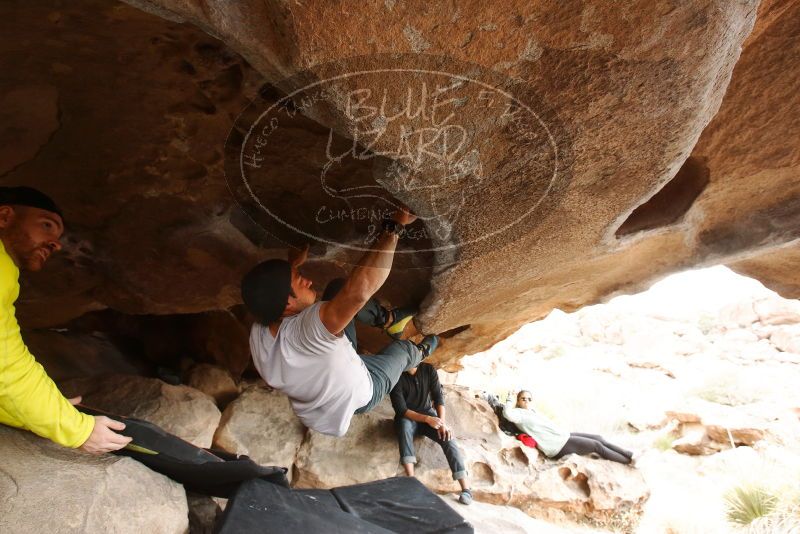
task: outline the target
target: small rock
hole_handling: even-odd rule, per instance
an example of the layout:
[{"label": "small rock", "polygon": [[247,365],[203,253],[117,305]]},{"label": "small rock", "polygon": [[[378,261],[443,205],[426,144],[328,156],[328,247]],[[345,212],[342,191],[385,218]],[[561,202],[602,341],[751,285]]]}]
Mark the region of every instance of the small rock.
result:
[{"label": "small rock", "polygon": [[715,454],[721,450],[718,444],[711,441],[707,435],[705,429],[695,429],[690,431],[685,432],[683,436],[673,441],[672,448],[677,452],[694,456]]},{"label": "small rock", "polygon": [[217,517],[222,511],[219,505],[212,497],[187,491],[187,495],[189,526],[189,534],[213,534]]},{"label": "small rock", "polygon": [[800,325],[792,325],[788,326],[782,326],[775,329],[771,334],[769,338],[771,343],[778,349],[781,351],[800,355]]},{"label": "small rock", "polygon": [[730,445],[732,438],[734,445],[746,445],[751,446],[765,437],[765,429],[758,428],[740,427],[729,428],[724,426],[710,424],[706,426],[706,431],[709,438],[717,443]]},{"label": "small rock", "polygon": [[682,424],[691,423],[701,423],[701,417],[697,414],[692,412],[680,411],[668,411],[665,412],[667,420],[676,420]]}]

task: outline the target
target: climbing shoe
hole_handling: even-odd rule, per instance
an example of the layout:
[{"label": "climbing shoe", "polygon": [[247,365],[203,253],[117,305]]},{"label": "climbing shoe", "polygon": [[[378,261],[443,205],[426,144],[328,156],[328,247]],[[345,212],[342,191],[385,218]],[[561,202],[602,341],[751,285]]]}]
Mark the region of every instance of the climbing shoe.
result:
[{"label": "climbing shoe", "polygon": [[423,359],[428,357],[435,351],[438,346],[439,342],[439,336],[431,334],[424,337],[422,341],[417,345],[423,353]]},{"label": "climbing shoe", "polygon": [[470,505],[473,501],[473,497],[471,493],[470,489],[464,489],[460,494],[458,499],[460,503],[466,505]]},{"label": "climbing shoe", "polygon": [[408,323],[412,320],[415,310],[408,308],[396,308],[390,311],[392,319],[390,324],[384,328],[385,332],[391,337],[395,339],[399,339]]}]

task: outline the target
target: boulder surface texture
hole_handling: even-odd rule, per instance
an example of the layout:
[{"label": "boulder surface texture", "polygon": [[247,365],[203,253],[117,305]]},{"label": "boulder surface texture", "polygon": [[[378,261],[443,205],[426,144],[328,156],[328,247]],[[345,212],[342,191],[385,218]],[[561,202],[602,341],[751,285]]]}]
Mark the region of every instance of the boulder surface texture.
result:
[{"label": "boulder surface texture", "polygon": [[189,526],[186,495],[182,486],[151,470],[133,459],[110,455],[94,456],[82,452],[61,447],[28,432],[0,425],[0,532],[20,534],[55,533],[131,533],[185,534]]},{"label": "boulder surface texture", "polygon": [[[0,81],[1,122],[0,183],[40,186],[58,200],[69,222],[64,252],[27,283],[18,309],[28,327],[52,326],[107,307],[128,314],[184,314],[228,309],[240,303],[239,279],[258,260],[282,255],[285,244],[312,243],[308,273],[318,287],[348,270],[376,222],[371,212],[405,203],[422,217],[401,245],[396,266],[381,295],[396,305],[419,305],[418,326],[426,332],[452,331],[434,361],[455,366],[460,355],[480,351],[556,307],[569,311],[645,285],[678,269],[720,263],[756,277],[785,296],[800,296],[797,278],[800,244],[800,91],[800,3],[796,0],[668,2],[542,1],[461,2],[446,10],[436,3],[375,0],[361,3],[198,0],[95,0],[26,2],[17,0],[0,5],[0,67],[10,75]],[[242,122],[259,115],[237,117],[254,97],[266,109],[299,88],[307,98],[277,108],[292,118],[278,124],[262,153],[226,153],[226,139],[248,143]],[[242,155],[252,158],[253,181],[243,182]]]}]

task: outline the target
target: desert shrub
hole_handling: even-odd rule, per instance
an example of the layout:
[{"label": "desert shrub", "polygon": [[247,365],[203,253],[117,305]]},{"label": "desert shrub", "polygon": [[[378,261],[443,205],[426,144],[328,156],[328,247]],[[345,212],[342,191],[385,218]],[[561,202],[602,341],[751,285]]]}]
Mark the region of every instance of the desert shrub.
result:
[{"label": "desert shrub", "polygon": [[733,407],[739,406],[751,403],[757,400],[757,395],[748,384],[739,379],[740,377],[733,373],[721,373],[711,377],[700,387],[694,391],[695,396],[704,400]]},{"label": "desert shrub", "polygon": [[748,527],[746,531],[747,534],[800,534],[800,506],[796,506],[778,510],[769,515],[754,520]]},{"label": "desert shrub", "polygon": [[725,495],[726,514],[728,521],[742,525],[749,525],[755,520],[769,515],[775,510],[778,503],[778,497],[762,487],[756,486],[740,486],[733,489]]},{"label": "desert shrub", "polygon": [[545,360],[550,360],[562,357],[566,354],[566,349],[561,345],[557,345],[555,346],[549,347],[547,351],[543,353],[542,358]]},{"label": "desert shrub", "polygon": [[704,335],[708,335],[716,325],[716,317],[708,313],[702,313],[698,319],[697,327]]},{"label": "desert shrub", "polygon": [[653,447],[661,451],[665,451],[670,450],[675,439],[675,437],[670,434],[661,434],[655,439],[653,443]]}]

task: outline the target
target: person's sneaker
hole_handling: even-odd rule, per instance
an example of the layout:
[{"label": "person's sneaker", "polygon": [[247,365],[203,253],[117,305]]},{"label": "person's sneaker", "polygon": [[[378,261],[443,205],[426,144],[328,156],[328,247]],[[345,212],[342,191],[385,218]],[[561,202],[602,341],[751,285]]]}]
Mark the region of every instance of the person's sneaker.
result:
[{"label": "person's sneaker", "polygon": [[473,501],[473,497],[470,490],[468,489],[461,491],[461,492],[458,499],[460,503],[466,505],[470,505]]},{"label": "person's sneaker", "polygon": [[395,339],[400,339],[406,326],[412,319],[415,313],[415,310],[411,308],[396,308],[390,311],[392,315],[392,322],[384,328],[385,332],[391,337]]},{"label": "person's sneaker", "polygon": [[421,342],[417,345],[423,353],[423,360],[431,355],[435,351],[438,346],[439,342],[439,337],[433,334],[429,334],[424,337]]}]

